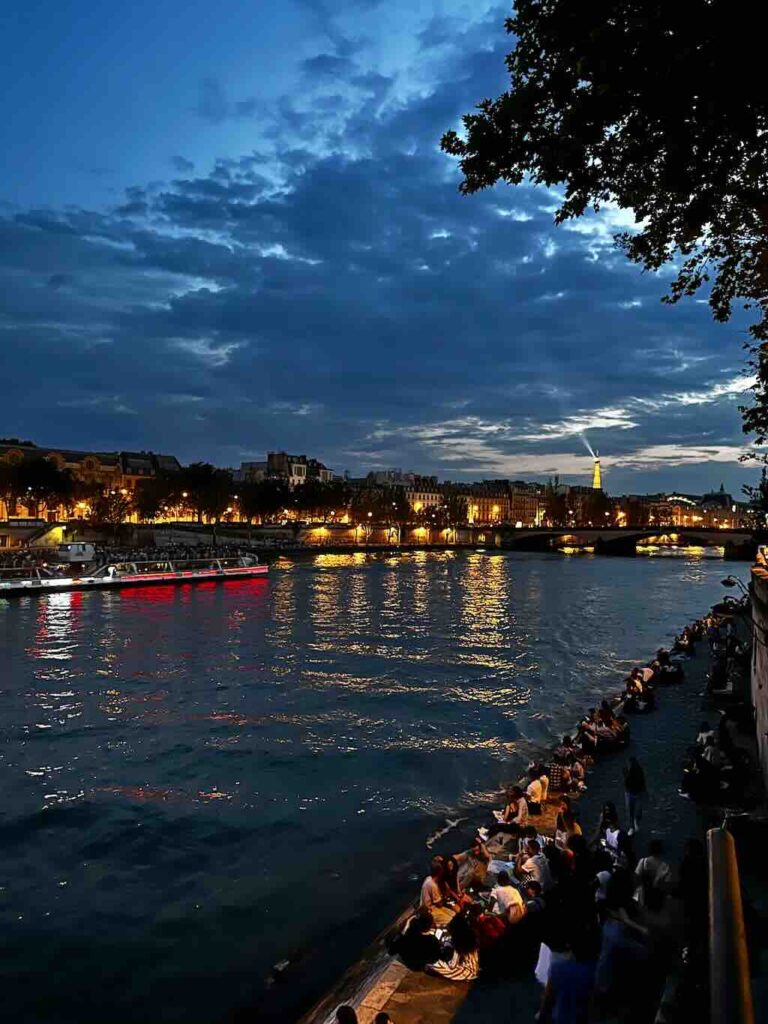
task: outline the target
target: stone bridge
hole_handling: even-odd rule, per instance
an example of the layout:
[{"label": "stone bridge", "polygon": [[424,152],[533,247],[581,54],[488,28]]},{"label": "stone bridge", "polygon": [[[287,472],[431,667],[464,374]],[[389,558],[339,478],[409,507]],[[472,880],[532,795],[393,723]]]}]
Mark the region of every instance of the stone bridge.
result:
[{"label": "stone bridge", "polygon": [[635,554],[638,543],[689,546],[717,546],[725,548],[727,556],[754,560],[759,543],[765,543],[765,535],[746,529],[724,529],[704,527],[576,527],[519,529],[503,527],[495,530],[497,545],[502,548],[533,551],[548,551],[568,547],[580,548],[594,547],[596,553],[627,556]]}]

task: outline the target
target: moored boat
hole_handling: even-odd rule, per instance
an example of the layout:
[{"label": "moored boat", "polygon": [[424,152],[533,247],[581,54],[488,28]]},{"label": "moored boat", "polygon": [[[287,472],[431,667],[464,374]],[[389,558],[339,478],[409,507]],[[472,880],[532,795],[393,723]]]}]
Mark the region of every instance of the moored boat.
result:
[{"label": "moored boat", "polygon": [[267,576],[269,566],[259,563],[255,557],[243,556],[235,558],[216,558],[146,561],[117,561],[75,574],[66,574],[61,567],[49,565],[42,567],[0,570],[0,597],[17,596],[34,593],[54,593],[79,590],[106,589],[164,584],[176,585],[203,582],[223,582]]}]

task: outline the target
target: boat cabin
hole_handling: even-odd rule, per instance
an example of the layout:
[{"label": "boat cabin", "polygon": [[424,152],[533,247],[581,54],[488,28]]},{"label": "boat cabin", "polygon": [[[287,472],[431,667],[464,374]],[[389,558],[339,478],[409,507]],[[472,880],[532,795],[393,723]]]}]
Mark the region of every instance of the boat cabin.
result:
[{"label": "boat cabin", "polygon": [[58,545],[57,552],[57,561],[71,564],[76,563],[86,563],[94,561],[96,554],[95,546],[91,543],[79,542],[69,542]]}]

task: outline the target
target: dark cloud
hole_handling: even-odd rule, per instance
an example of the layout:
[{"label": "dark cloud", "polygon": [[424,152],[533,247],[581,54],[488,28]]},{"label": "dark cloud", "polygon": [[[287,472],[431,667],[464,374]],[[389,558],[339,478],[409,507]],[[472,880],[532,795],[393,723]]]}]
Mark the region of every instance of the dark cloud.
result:
[{"label": "dark cloud", "polygon": [[56,290],[65,288],[73,284],[75,279],[73,275],[62,273],[54,273],[48,278],[47,287]]},{"label": "dark cloud", "polygon": [[214,124],[219,124],[230,119],[245,119],[253,117],[258,111],[258,100],[254,97],[249,97],[237,100],[230,99],[218,78],[208,77],[201,82],[197,104],[194,109],[196,114],[204,120]]},{"label": "dark cloud", "polygon": [[171,164],[176,171],[180,173],[189,173],[195,170],[195,166],[194,162],[180,155],[174,155],[171,159]]},{"label": "dark cloud", "polygon": [[334,54],[323,53],[302,62],[302,70],[313,79],[335,78],[341,76],[349,76],[358,66],[347,57],[341,57]]}]

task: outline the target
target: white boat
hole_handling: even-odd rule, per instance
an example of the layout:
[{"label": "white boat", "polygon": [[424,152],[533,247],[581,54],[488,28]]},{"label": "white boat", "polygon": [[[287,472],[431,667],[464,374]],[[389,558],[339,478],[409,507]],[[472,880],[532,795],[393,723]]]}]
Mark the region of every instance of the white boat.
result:
[{"label": "white boat", "polygon": [[15,596],[34,593],[45,593],[97,589],[120,589],[126,587],[169,584],[187,584],[201,582],[225,582],[267,576],[269,566],[259,563],[255,557],[221,558],[145,561],[127,561],[110,563],[77,575],[68,575],[60,568],[52,566],[0,570],[0,597]]}]

